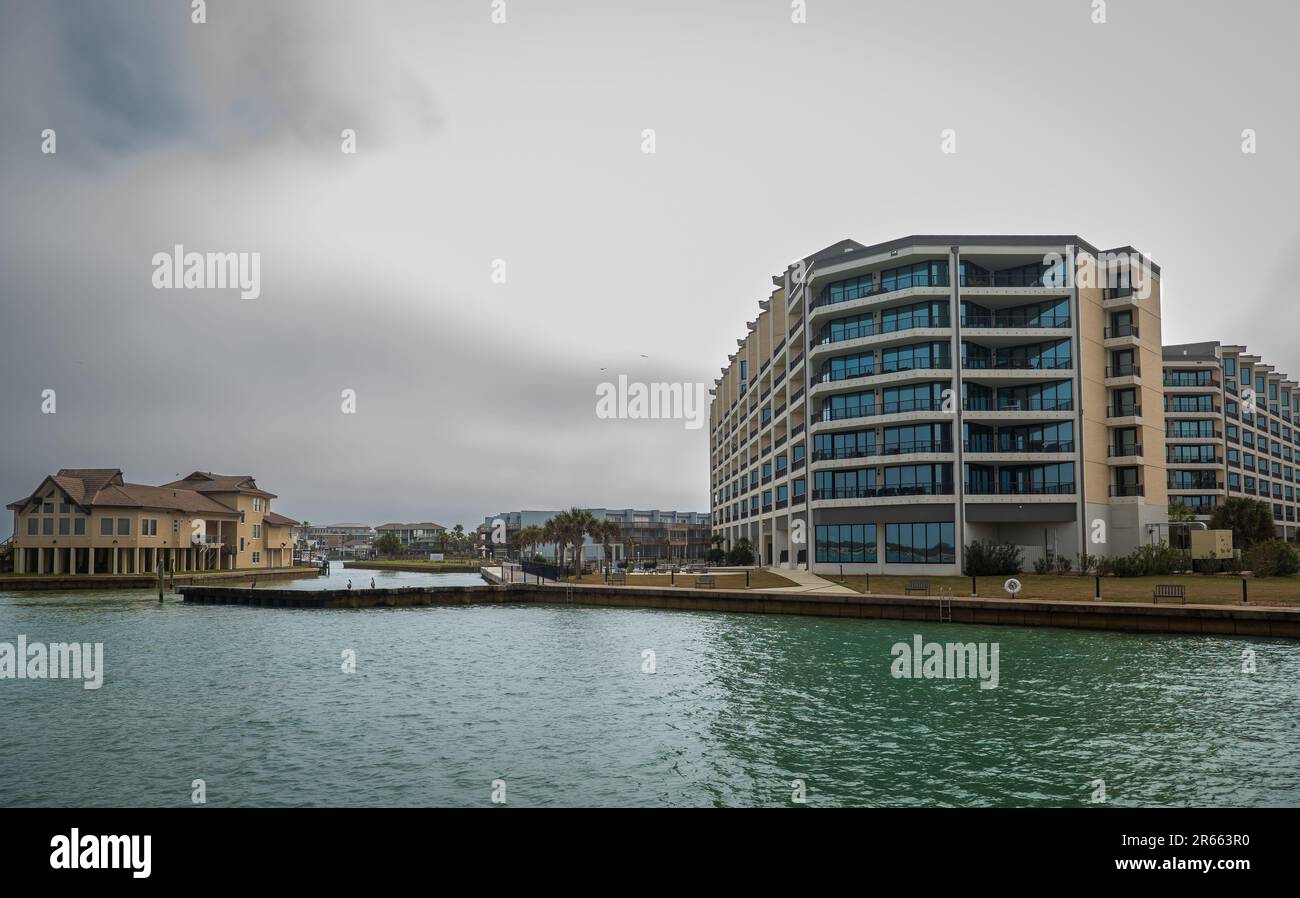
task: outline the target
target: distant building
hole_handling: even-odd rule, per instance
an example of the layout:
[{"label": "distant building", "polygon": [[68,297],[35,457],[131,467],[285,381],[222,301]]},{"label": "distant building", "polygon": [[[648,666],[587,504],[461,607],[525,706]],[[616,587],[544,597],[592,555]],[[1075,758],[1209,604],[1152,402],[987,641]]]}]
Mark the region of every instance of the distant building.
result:
[{"label": "distant building", "polygon": [[180,572],[280,567],[292,564],[295,520],[270,511],[275,495],[261,489],[249,475],[221,475],[196,471],[184,479],[157,486],[127,483],[118,469],[62,469],[44,479],[30,494],[7,505],[14,515],[14,572],[20,574],[82,575],[151,573],[161,559],[166,569]]},{"label": "distant building", "polygon": [[378,525],[374,528],[378,538],[388,533],[394,533],[405,550],[418,552],[439,550],[443,543],[443,536],[448,528],[430,521],[421,523],[387,523]]},{"label": "distant building", "polygon": [[[612,520],[620,526],[620,540],[610,546],[615,560],[703,560],[710,547],[710,518],[708,513],[650,510],[590,508],[586,510],[599,520]],[[517,533],[525,526],[542,526],[560,512],[540,510],[507,512],[485,518],[480,533],[486,552],[498,556],[518,557],[524,548],[518,544]],[[604,560],[604,546],[588,537],[584,541],[583,556],[586,561]],[[505,523],[506,545],[494,544],[493,537],[497,521]],[[534,551],[553,560],[558,555],[555,544],[545,544]]]}]

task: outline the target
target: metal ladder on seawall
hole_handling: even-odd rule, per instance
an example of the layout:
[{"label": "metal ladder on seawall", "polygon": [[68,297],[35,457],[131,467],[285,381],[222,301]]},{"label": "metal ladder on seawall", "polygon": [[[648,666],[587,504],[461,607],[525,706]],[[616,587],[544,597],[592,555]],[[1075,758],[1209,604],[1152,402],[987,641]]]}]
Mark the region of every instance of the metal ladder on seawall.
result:
[{"label": "metal ladder on seawall", "polygon": [[952,598],[951,591],[946,587],[942,587],[938,596],[939,604],[939,622],[952,622]]}]

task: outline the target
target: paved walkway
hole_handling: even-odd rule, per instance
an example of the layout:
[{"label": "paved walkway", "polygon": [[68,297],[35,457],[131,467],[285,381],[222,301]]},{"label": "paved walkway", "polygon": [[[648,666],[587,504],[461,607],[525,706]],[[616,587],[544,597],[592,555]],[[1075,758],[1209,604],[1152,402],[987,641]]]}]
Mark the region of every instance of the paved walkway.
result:
[{"label": "paved walkway", "polygon": [[846,586],[829,581],[811,572],[800,570],[793,570],[781,568],[766,568],[770,572],[794,581],[797,585],[792,587],[772,588],[766,588],[763,592],[780,592],[784,593],[803,592],[810,592],[840,594],[855,594],[854,590]]}]

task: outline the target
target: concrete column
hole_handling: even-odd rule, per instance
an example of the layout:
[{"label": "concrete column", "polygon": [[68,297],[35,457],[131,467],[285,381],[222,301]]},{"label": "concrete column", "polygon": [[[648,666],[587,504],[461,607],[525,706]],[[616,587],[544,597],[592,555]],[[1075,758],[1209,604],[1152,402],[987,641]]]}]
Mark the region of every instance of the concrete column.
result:
[{"label": "concrete column", "polygon": [[88,574],[93,575],[95,572],[95,548],[92,546],[87,549],[87,568]]},{"label": "concrete column", "polygon": [[37,563],[36,574],[45,574],[45,567],[44,563],[45,559],[45,551],[44,547],[37,547]]},{"label": "concrete column", "polygon": [[15,573],[23,575],[26,571],[26,549],[15,546],[14,553]]},{"label": "concrete column", "polygon": [[118,573],[119,555],[118,547],[112,546],[109,550],[111,557],[110,573],[114,574],[114,575]]}]

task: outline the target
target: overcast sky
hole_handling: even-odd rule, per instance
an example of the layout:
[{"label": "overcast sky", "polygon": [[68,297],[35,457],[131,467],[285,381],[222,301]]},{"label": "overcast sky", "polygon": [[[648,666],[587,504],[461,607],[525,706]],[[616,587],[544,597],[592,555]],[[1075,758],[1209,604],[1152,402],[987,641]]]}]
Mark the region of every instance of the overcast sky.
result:
[{"label": "overcast sky", "polygon": [[[707,433],[673,421],[597,419],[595,387],[605,380],[711,383],[785,264],[847,236],[869,244],[913,233],[1075,233],[1103,248],[1131,243],[1164,267],[1164,341],[1238,341],[1291,375],[1300,375],[1297,302],[1283,271],[1297,244],[1296,4],[1113,0],[1105,24],[1092,24],[1092,0],[807,1],[807,24],[792,24],[789,0],[505,1],[507,24],[491,24],[492,2],[209,2],[206,25],[191,24],[189,1],[0,2],[0,429],[0,493],[12,501],[59,467],[121,467],[129,480],[154,484],[195,469],[251,474],[281,498],[277,511],[319,522],[417,520],[472,524],[497,511],[577,505],[708,510]],[[234,291],[154,290],[152,256],[179,243],[191,251],[261,253],[261,297],[242,301]],[[957,154],[940,153],[942,129],[957,130]],[[1258,153],[1240,152],[1244,128],[1257,130]],[[342,129],[356,129],[357,153],[340,152]],[[41,154],[44,129],[56,130],[57,154]],[[356,390],[356,414],[341,413],[342,390]],[[41,414],[44,389],[56,390],[56,414]],[[656,153],[642,153],[642,130],[656,130]],[[506,283],[492,283],[493,260],[505,259]]]}]

